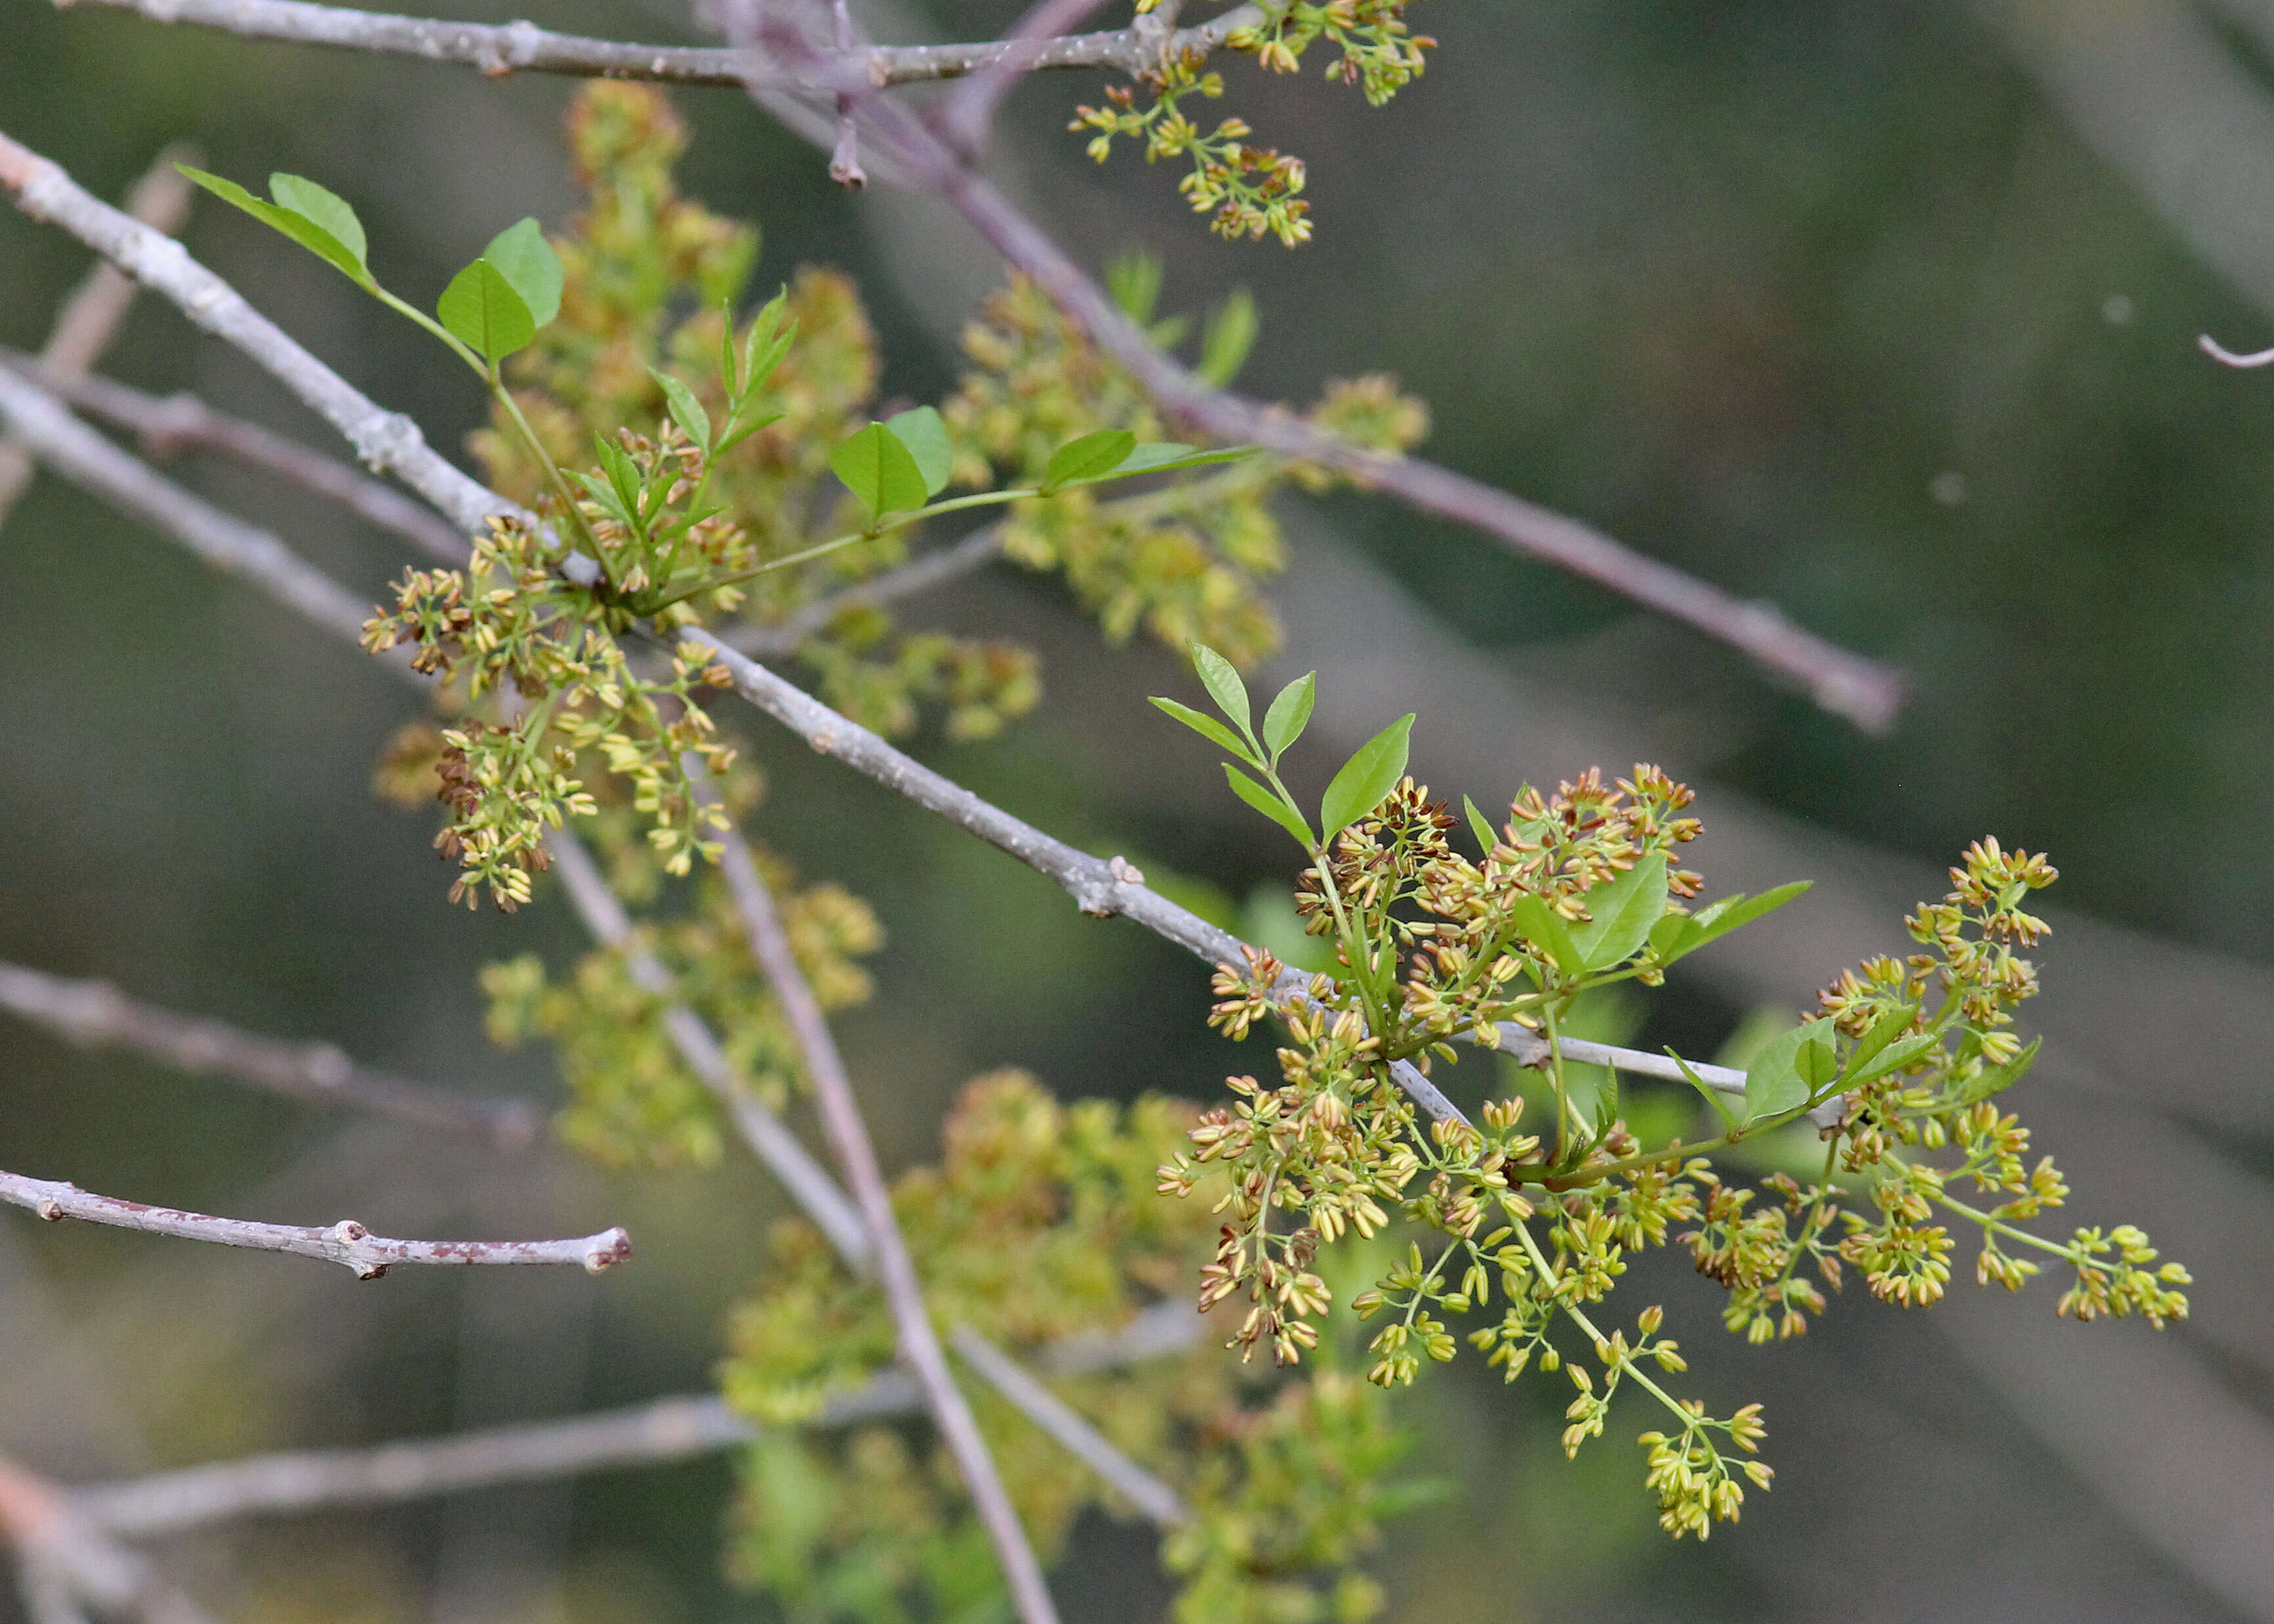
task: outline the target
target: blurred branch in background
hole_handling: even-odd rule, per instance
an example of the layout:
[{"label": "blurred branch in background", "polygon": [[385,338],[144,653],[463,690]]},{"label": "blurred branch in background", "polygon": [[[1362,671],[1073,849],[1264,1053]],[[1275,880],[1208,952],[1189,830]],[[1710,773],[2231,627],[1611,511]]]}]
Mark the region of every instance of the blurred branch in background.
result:
[{"label": "blurred branch in background", "polygon": [[190,450],[206,451],[274,477],[338,505],[372,525],[409,542],[429,557],[451,565],[463,561],[468,553],[465,538],[432,509],[349,465],[253,424],[216,411],[192,395],[182,391],[160,398],[95,374],[59,380],[37,370],[33,358],[0,350],[0,365],[26,372],[69,406],[136,434],[144,455],[162,462]]},{"label": "blurred branch in background", "polygon": [[[49,387],[66,388],[94,366],[115,336],[132,304],[136,284],[106,259],[98,261],[62,306],[46,346],[30,364]],[[186,220],[193,188],[176,166],[197,155],[188,147],[170,147],[162,152],[126,196],[125,213],[163,236],[176,235]],[[29,451],[11,435],[0,440],[0,527],[4,525],[30,478],[34,465]]]},{"label": "blurred branch in background", "polygon": [[[2172,0],[2131,0],[2120,5],[2048,5],[2024,0],[1973,0],[1972,11],[2002,40],[2092,148],[2123,174],[2202,259],[2263,311],[2274,316],[2274,103],[2262,80],[2240,63],[2197,7]],[[2218,0],[2215,9],[2263,42],[2274,34],[2265,0]]]},{"label": "blurred branch in background", "polygon": [[74,1597],[107,1617],[137,1620],[139,1624],[212,1624],[203,1611],[157,1579],[144,1559],[119,1545],[81,1515],[63,1493],[9,1460],[0,1456],[0,1537],[13,1549],[23,1573],[23,1587],[41,1624],[62,1624],[79,1616],[72,1604]]},{"label": "blurred branch in background", "polygon": [[130,999],[105,981],[68,980],[0,962],[0,1006],[58,1034],[79,1047],[117,1046],[192,1074],[217,1073],[297,1100],[353,1107],[387,1115],[414,1125],[472,1134],[505,1151],[530,1147],[543,1124],[537,1107],[524,1101],[472,1101],[358,1065],[334,1044],[283,1042]]},{"label": "blurred branch in background", "polygon": [[[614,1410],[366,1448],[295,1452],[266,1455],[71,1490],[66,1497],[75,1512],[109,1534],[134,1538],[164,1538],[241,1518],[395,1503],[516,1481],[538,1480],[624,1467],[665,1463],[733,1447],[757,1435],[756,1429],[714,1394],[669,1397]],[[1185,1350],[1200,1336],[1203,1321],[1178,1301],[1143,1311],[1119,1333],[1038,1350],[1035,1362],[1047,1377],[1081,1375]],[[920,1412],[924,1402],[906,1372],[889,1371],[830,1399],[810,1426],[832,1429]]]}]

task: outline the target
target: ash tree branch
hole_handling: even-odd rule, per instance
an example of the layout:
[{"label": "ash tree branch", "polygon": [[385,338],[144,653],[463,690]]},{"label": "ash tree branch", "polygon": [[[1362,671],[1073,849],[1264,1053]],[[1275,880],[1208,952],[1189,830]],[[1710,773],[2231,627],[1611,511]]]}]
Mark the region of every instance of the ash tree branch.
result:
[{"label": "ash tree branch", "polygon": [[[1791,624],[1770,605],[1739,601],[1699,579],[1630,549],[1576,520],[1427,462],[1367,450],[1263,404],[1213,387],[1158,348],[1037,224],[977,173],[966,156],[908,109],[846,77],[841,87],[858,98],[871,141],[882,146],[920,184],[941,196],[1103,350],[1126,369],[1168,416],[1221,441],[1251,444],[1339,472],[1357,484],[1476,530],[1515,552],[1555,566],[1743,651],[1767,669],[1800,684],[1824,708],[1874,733],[1891,727],[1904,702],[1905,679],[1893,667],[1850,652]],[[832,64],[815,64],[815,72],[845,73]]]},{"label": "ash tree branch", "polygon": [[[225,574],[242,575],[316,625],[336,635],[358,642],[371,607],[307,564],[273,535],[228,515],[174,484],[74,417],[52,396],[20,374],[0,366],[0,419],[41,462],[69,480],[180,542],[207,563]],[[404,659],[387,659],[382,666],[424,686]]]},{"label": "ash tree branch", "polygon": [[231,286],[190,257],[180,244],[103,203],[73,183],[61,167],[0,134],[0,188],[12,193],[18,207],[33,218],[57,225],[183,311],[194,324],[252,358],[331,424],[367,466],[393,473],[466,532],[474,532],[493,514],[520,515],[519,508],[481,485],[432,449],[410,417],[380,408],[252,307]]},{"label": "ash tree branch", "polygon": [[[130,309],[135,289],[133,282],[107,259],[100,259],[65,303],[39,357],[32,363],[51,385],[65,385],[90,370],[109,345]],[[192,187],[175,165],[195,155],[192,149],[179,146],[166,147],[126,195],[126,211],[132,218],[167,235],[176,232],[186,218]],[[11,437],[0,440],[0,526],[4,523],[29,481],[34,465],[27,449]]]},{"label": "ash tree branch", "polygon": [[395,1264],[451,1266],[576,1265],[595,1274],[631,1256],[629,1237],[621,1227],[571,1240],[425,1242],[373,1237],[362,1224],[347,1218],[324,1228],[270,1224],[150,1206],[84,1191],[74,1185],[0,1170],[0,1201],[29,1209],[49,1222],[71,1218],[161,1236],[307,1257],[340,1264],[364,1280],[380,1279]]},{"label": "ash tree branch", "polygon": [[1166,1529],[1190,1522],[1190,1512],[1172,1489],[1132,1461],[1083,1417],[1022,1366],[969,1326],[956,1326],[950,1336],[958,1354],[1052,1439],[1088,1465],[1151,1521]]},{"label": "ash tree branch", "polygon": [[374,527],[401,538],[436,561],[456,566],[467,558],[466,538],[429,508],[342,462],[252,423],[217,411],[186,391],[160,398],[97,374],[57,378],[18,352],[0,349],[0,365],[25,372],[74,409],[135,434],[145,456],[162,462],[191,449],[213,453],[328,500]]},{"label": "ash tree branch", "polygon": [[532,1145],[543,1124],[538,1109],[523,1100],[493,1102],[468,1100],[358,1065],[333,1044],[285,1042],[128,998],[108,981],[62,978],[0,961],[0,1006],[82,1047],[118,1047],[190,1073],[222,1075],[295,1100],[359,1108],[420,1126],[472,1135],[509,1152]]},{"label": "ash tree branch", "polygon": [[[270,1454],[69,1491],[69,1508],[107,1534],[128,1538],[161,1538],[248,1516],[305,1513],[334,1507],[391,1504],[511,1482],[542,1480],[599,1470],[666,1463],[734,1447],[756,1437],[758,1430],[715,1395],[691,1395],[566,1418],[358,1448]],[[1068,1376],[1116,1367],[1190,1348],[1202,1323],[1187,1305],[1156,1304],[1112,1335],[1075,1338],[1041,1350],[1037,1361],[1047,1372]],[[832,1398],[809,1425],[826,1430],[915,1413],[923,1402],[905,1371],[891,1370]]]},{"label": "ash tree branch", "polygon": [[[752,82],[752,66],[741,52],[730,49],[659,46],[604,41],[550,32],[523,21],[498,26],[451,22],[290,0],[56,0],[61,7],[80,4],[132,11],[162,23],[183,24],[261,39],[471,65],[492,78],[521,71],[740,88]],[[849,57],[864,82],[879,86],[962,77],[989,67],[1005,66],[1015,71],[1104,67],[1136,76],[1156,65],[1167,51],[1208,56],[1236,29],[1262,20],[1261,7],[1245,4],[1202,25],[1167,35],[1142,27],[1023,41],[1006,40],[925,46],[870,47]],[[792,72],[772,69],[757,72],[764,88],[813,90],[820,87]]]},{"label": "ash tree branch", "polygon": [[[1633,551],[1584,523],[1441,466],[1364,449],[1257,402],[1212,387],[1159,350],[1039,227],[973,170],[967,155],[907,109],[876,94],[897,79],[863,52],[825,56],[786,31],[765,40],[766,53],[718,53],[727,77],[680,75],[686,82],[739,84],[786,118],[778,96],[786,64],[803,87],[855,100],[870,137],[915,185],[943,197],[1097,344],[1133,374],[1168,415],[1216,440],[1253,444],[1344,474],[1356,483],[1478,530],[1514,552],[1551,564],[1728,645],[1806,690],[1820,706],[1874,733],[1891,728],[1905,702],[1907,680],[1895,667],[1851,652],[1794,625],[1770,604],[1742,601],[1680,570]],[[606,71],[613,66],[637,77],[666,78],[662,50],[587,41],[563,53],[559,35],[508,53],[506,30],[433,23],[280,0],[91,0],[248,34],[477,63],[487,71]],[[0,138],[0,181],[34,198],[34,213],[56,207],[38,160]],[[1167,49],[1209,52],[1239,22],[1238,11],[1168,37]],[[435,504],[470,529],[484,516],[460,489]],[[388,464],[394,446],[350,436],[366,460]],[[403,447],[402,474],[432,500],[415,455]],[[1114,51],[1090,60],[1126,67],[1115,52],[1144,50],[1126,30]],[[1094,35],[1051,42],[1079,56]],[[1028,66],[1066,65],[1038,46]],[[959,71],[970,71],[1001,55],[982,59],[963,56]],[[790,117],[799,134],[814,137],[809,123]],[[833,121],[824,146],[840,139]]]},{"label": "ash tree branch", "polygon": [[[698,1014],[681,1003],[670,1002],[662,1011],[662,1025],[681,1059],[726,1109],[746,1144],[849,1263],[865,1267],[871,1243],[862,1216],[829,1174],[780,1119],[750,1094],[716,1035]],[[659,959],[638,943],[629,917],[580,841],[566,829],[548,831],[547,847],[573,907],[596,941],[622,954],[634,981],[651,993],[668,1000],[674,989],[673,977]]]},{"label": "ash tree branch", "polygon": [[1058,1615],[1037,1560],[968,1402],[954,1383],[851,1083],[826,1019],[798,965],[773,901],[746,846],[739,838],[722,842],[721,865],[754,953],[771,984],[801,1053],[826,1135],[866,1228],[874,1269],[896,1327],[899,1351],[922,1391],[927,1409],[953,1458],[1000,1566],[1022,1624],[1056,1624]]}]

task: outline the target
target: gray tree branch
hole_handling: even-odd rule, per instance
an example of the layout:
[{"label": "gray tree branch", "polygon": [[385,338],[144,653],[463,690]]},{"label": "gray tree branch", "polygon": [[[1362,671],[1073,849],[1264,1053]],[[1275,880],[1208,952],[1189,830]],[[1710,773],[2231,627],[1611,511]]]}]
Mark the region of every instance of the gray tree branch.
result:
[{"label": "gray tree branch", "polygon": [[[756,68],[736,49],[643,45],[555,34],[523,20],[495,26],[409,17],[293,0],[56,0],[59,5],[86,4],[133,11],[163,23],[192,25],[248,37],[400,56],[473,66],[493,78],[522,71],[741,88],[756,79],[764,88],[821,89],[810,79],[769,65]],[[985,68],[1004,67],[1013,71],[1106,67],[1136,77],[1157,64],[1165,52],[1209,56],[1234,29],[1261,20],[1261,8],[1245,4],[1202,25],[1163,37],[1157,29],[1135,28],[1069,36],[922,46],[873,47],[850,54],[864,82],[879,86],[963,77]]]},{"label": "gray tree branch", "polygon": [[[755,1438],[757,1430],[715,1395],[692,1395],[583,1416],[360,1448],[287,1452],[202,1466],[68,1491],[68,1506],[87,1523],[110,1535],[129,1538],[164,1537],[248,1516],[303,1513],[333,1507],[389,1504],[502,1484],[677,1461],[734,1447]],[[1035,1362],[1048,1374],[1073,1375],[1112,1368],[1190,1348],[1202,1323],[1188,1306],[1178,1302],[1148,1308],[1118,1333],[1070,1341],[1040,1350]],[[889,1370],[830,1400],[811,1425],[828,1429],[907,1415],[921,1410],[922,1400],[905,1371]]]},{"label": "gray tree branch", "polygon": [[911,1370],[991,1543],[1019,1615],[1025,1624],[1056,1624],[1058,1615],[1039,1564],[968,1402],[953,1380],[847,1073],[826,1019],[794,957],[771,895],[745,845],[738,838],[723,842],[721,865],[757,959],[772,988],[801,1053],[827,1138],[847,1181],[868,1235],[870,1258],[894,1323],[900,1357]]},{"label": "gray tree branch", "polygon": [[40,1624],[58,1624],[83,1618],[76,1605],[81,1601],[109,1617],[132,1619],[142,1624],[213,1624],[207,1613],[161,1582],[144,1558],[121,1545],[80,1512],[64,1493],[11,1460],[0,1455],[0,1539],[14,1551],[23,1572],[26,1599],[46,1614]]},{"label": "gray tree branch", "polygon": [[595,1274],[631,1256],[630,1239],[621,1227],[572,1240],[423,1242],[373,1237],[355,1220],[343,1219],[326,1228],[267,1224],[151,1206],[86,1192],[69,1183],[41,1180],[0,1169],[0,1201],[26,1208],[49,1222],[71,1218],[152,1234],[255,1250],[277,1252],[339,1263],[364,1280],[379,1279],[395,1263],[448,1266],[576,1265]]}]

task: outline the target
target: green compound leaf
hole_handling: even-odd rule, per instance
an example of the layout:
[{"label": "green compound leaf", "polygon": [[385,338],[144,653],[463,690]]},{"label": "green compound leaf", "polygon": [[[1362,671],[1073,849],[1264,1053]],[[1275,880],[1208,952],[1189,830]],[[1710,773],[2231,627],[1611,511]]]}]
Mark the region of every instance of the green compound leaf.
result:
[{"label": "green compound leaf", "polygon": [[1251,748],[1228,728],[1214,718],[1171,699],[1156,696],[1149,701],[1155,706],[1241,760],[1254,763],[1255,757]]},{"label": "green compound leaf", "polygon": [[1742,894],[1721,899],[1694,916],[1669,915],[1660,920],[1650,935],[1662,964],[1669,964],[1783,906],[1810,889],[1811,882],[1792,882],[1751,898]]},{"label": "green compound leaf", "polygon": [[1217,706],[1244,733],[1252,735],[1252,704],[1241,677],[1227,658],[1209,646],[1196,642],[1188,647],[1198,676]]},{"label": "green compound leaf", "polygon": [[1275,698],[1268,710],[1262,730],[1262,741],[1275,763],[1303,733],[1314,707],[1317,673],[1313,672],[1288,684]]},{"label": "green compound leaf", "polygon": [[1234,792],[1246,803],[1270,817],[1291,834],[1307,852],[1314,848],[1314,837],[1302,818],[1263,786],[1227,762],[1224,771]]},{"label": "green compound leaf", "polygon": [[908,448],[885,425],[873,422],[840,444],[831,455],[831,466],[846,486],[868,507],[875,519],[923,507],[928,492],[923,473]]},{"label": "green compound leaf", "polygon": [[524,218],[493,237],[481,257],[502,274],[525,304],[537,328],[551,324],[558,313],[563,282],[563,267],[535,218]]},{"label": "green compound leaf", "polygon": [[1332,779],[1322,800],[1322,837],[1327,841],[1379,806],[1404,774],[1414,715],[1410,712],[1363,744]]},{"label": "green compound leaf", "polygon": [[707,412],[689,387],[679,380],[651,366],[651,375],[664,394],[670,416],[692,443],[707,452],[711,446],[712,425]]},{"label": "green compound leaf", "polygon": [[1589,970],[1603,970],[1622,963],[1644,945],[1666,910],[1669,888],[1665,857],[1654,854],[1641,860],[1609,883],[1586,893],[1593,922],[1573,926],[1571,935]]},{"label": "green compound leaf", "polygon": [[270,187],[278,202],[262,201],[235,182],[178,163],[176,169],[193,183],[302,244],[368,290],[377,287],[365,264],[365,236],[350,207],[328,191],[300,177],[280,173],[271,176]]},{"label": "green compound leaf", "polygon": [[1746,1071],[1744,1119],[1748,1124],[1788,1112],[1806,1104],[1815,1092],[1837,1078],[1837,1062],[1833,1051],[1833,1029],[1829,1020],[1819,1019],[1783,1032],[1764,1047]]},{"label": "green compound leaf", "polygon": [[953,449],[945,424],[937,410],[926,404],[895,415],[886,420],[885,426],[898,438],[914,459],[924,480],[927,497],[935,496],[948,485],[953,469]]},{"label": "green compound leaf", "polygon": [[1139,445],[1133,433],[1126,429],[1105,429],[1086,434],[1057,449],[1046,465],[1045,484],[1051,488],[1100,479],[1118,470]]},{"label": "green compound leaf", "polygon": [[531,342],[538,328],[529,307],[503,274],[486,259],[477,259],[455,276],[438,301],[437,314],[446,330],[493,365]]}]

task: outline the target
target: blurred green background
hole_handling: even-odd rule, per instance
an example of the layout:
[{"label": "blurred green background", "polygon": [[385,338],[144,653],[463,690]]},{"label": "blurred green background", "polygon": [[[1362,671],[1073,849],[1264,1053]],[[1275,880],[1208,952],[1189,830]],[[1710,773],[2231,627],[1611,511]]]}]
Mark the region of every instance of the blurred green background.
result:
[{"label": "blurred green background", "polygon": [[[1406,1404],[1454,1497],[1397,1526],[1382,1560],[1397,1619],[2274,1619],[2274,379],[2213,367],[2194,337],[2264,342],[2274,289],[2274,5],[2094,0],[2001,4],[1628,1],[1490,6],[1431,4],[1414,20],[1442,42],[1424,79],[1379,112],[1341,87],[1231,68],[1226,107],[1309,162],[1317,241],[1299,252],[1214,241],[1177,200],[1171,168],[1088,163],[1063,124],[1096,77],[1037,76],[1012,98],[996,171],[1090,259],[1142,245],[1166,259],[1170,310],[1252,288],[1264,323],[1243,387],[1304,401],[1329,377],[1390,370],[1435,413],[1424,454],[1558,509],[1914,674],[1916,697],[1889,737],[1863,737],[1724,652],[1471,535],[1357,496],[1291,508],[1286,673],[1322,669],[1321,735],[1345,744],[1417,708],[1416,771],[1478,798],[1645,756],[1707,786],[1699,862],[1714,888],[1817,877],[1816,914],[1658,995],[1640,1041],[1710,1053],[1756,1005],[1792,1007],[1856,954],[1897,946],[1901,913],[1977,834],[2049,851],[2064,873],[2045,971],[2048,1062],[2017,1103],[2079,1177],[2078,1222],[2141,1217],[2202,1282],[2187,1330],[2053,1325],[2054,1288],[1903,1317],[1851,1293],[1803,1343],[1750,1350],[1719,1332],[1713,1291],[1664,1259],[1646,1265],[1715,1403],[1767,1400],[1779,1487],[1704,1549],[1661,1540],[1622,1438],[1562,1462],[1555,1398],[1457,1366]],[[700,1387],[777,1203],[752,1173],[607,1181],[555,1155],[513,1164],[62,1043],[0,1022],[0,1165],[142,1199],[297,1221],[513,1229],[629,1222],[643,1255],[603,1282],[345,1276],[0,1214],[0,1445],[68,1482],[268,1447],[390,1438]],[[38,482],[0,538],[0,956],[478,1091],[557,1092],[545,1057],[488,1047],[472,975],[486,959],[577,948],[561,908],[473,916],[445,907],[427,824],[370,797],[369,763],[410,703],[343,650],[56,480]],[[1129,926],[1083,921],[1047,883],[763,728],[736,723],[774,782],[758,831],[802,865],[873,900],[890,932],[877,1003],[840,1023],[889,1161],[929,1157],[943,1102],[978,1069],[1028,1065],[1065,1095],[1211,1091],[1263,1059],[1206,1034],[1201,968]],[[556,129],[573,84],[312,51],[0,0],[0,126],[115,198],[165,142],[191,139],[222,174],[307,173],[356,201],[390,284],[426,298],[502,223],[571,205]],[[716,1577],[724,1462],[275,1525],[169,1556],[246,1619],[765,1619]],[[1003,741],[918,753],[1054,833],[1213,885],[1233,907],[1285,886],[1286,853],[1141,699],[1186,681],[1158,648],[1108,655],[1057,590],[1005,572],[958,587],[928,613],[1041,647],[1049,697]],[[764,223],[763,284],[812,261],[854,271],[885,338],[887,394],[934,399],[953,382],[955,333],[998,268],[926,203],[832,189],[819,158],[729,92],[678,95],[698,135],[681,178],[711,207]],[[481,405],[448,360],[312,260],[207,206],[189,246],[349,377],[455,448]],[[322,428],[247,365],[145,299],[108,366],[326,444]],[[389,542],[226,468],[184,463],[181,475],[373,595],[401,561]],[[0,342],[34,350],[87,255],[12,213],[0,221]],[[1132,1530],[1087,1527],[1064,1591],[1077,1619],[1154,1617],[1166,1592]],[[547,27],[668,41],[701,38],[674,0],[575,1],[536,14]],[[982,37],[1016,8],[938,0],[929,10],[855,7],[882,39]]]}]

